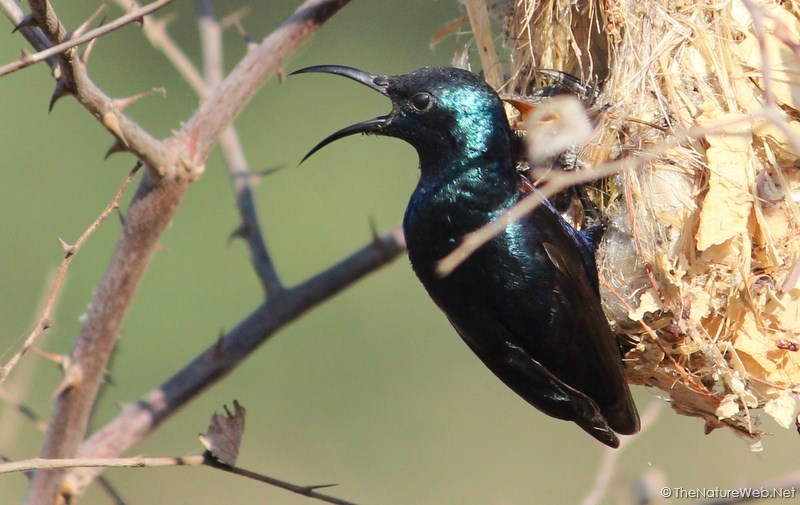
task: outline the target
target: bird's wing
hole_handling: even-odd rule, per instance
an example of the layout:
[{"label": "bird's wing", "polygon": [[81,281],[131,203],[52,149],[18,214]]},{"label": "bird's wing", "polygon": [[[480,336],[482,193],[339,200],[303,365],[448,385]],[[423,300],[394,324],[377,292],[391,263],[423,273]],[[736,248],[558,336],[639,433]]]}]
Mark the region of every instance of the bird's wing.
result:
[{"label": "bird's wing", "polygon": [[[625,379],[619,345],[607,322],[595,284],[591,281],[587,271],[585,255],[580,248],[585,244],[577,244],[567,229],[568,225],[550,207],[540,207],[529,215],[542,243],[543,248],[553,267],[552,271],[556,278],[555,285],[563,287],[550,302],[561,306],[552,312],[564,319],[554,326],[563,330],[543,337],[548,340],[543,347],[550,347],[562,356],[566,353],[569,365],[549,371],[574,388],[596,401],[612,429],[623,434],[635,433],[639,428],[639,418]],[[541,341],[537,347],[542,348]]]},{"label": "bird's wing", "polygon": [[618,447],[619,441],[607,422],[597,403],[585,394],[566,384],[543,366],[524,349],[509,339],[499,341],[473,340],[455,322],[450,321],[467,344],[492,372],[514,391],[531,404],[549,416],[574,422],[599,441],[611,447]]}]

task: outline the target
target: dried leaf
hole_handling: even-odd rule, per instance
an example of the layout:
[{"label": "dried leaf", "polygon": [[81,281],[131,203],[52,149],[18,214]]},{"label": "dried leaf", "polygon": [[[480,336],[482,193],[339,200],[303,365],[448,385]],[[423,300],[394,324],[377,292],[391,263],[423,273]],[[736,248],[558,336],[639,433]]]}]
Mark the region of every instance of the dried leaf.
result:
[{"label": "dried leaf", "polygon": [[628,317],[633,321],[641,321],[646,313],[654,313],[658,311],[664,310],[664,308],[655,289],[651,288],[642,293],[641,297],[639,299],[639,305],[635,310],[631,310],[628,314]]},{"label": "dried leaf", "polygon": [[245,417],[246,411],[238,402],[234,400],[234,413],[230,412],[225,405],[225,416],[216,413],[212,416],[207,433],[199,436],[200,441],[217,460],[228,465],[234,465],[238,456],[245,425]]},{"label": "dried leaf", "polygon": [[[800,62],[794,54],[790,47],[772,33],[766,33],[764,39],[767,55],[770,61],[770,76],[772,80],[773,92],[778,102],[796,109],[800,108],[800,85],[796,77],[800,72]],[[746,65],[756,69],[762,68],[761,48],[757,37],[751,32],[747,32],[744,38],[738,46],[740,57]],[[789,20],[794,18],[793,14],[777,6],[773,6],[778,19]]]},{"label": "dried leaf", "polygon": [[[747,356],[760,366],[763,370],[763,374],[758,374],[760,378],[771,383],[790,387],[800,383],[800,353],[778,348],[775,342],[780,336],[764,335],[756,321],[756,317],[749,311],[745,316],[742,326],[734,342],[734,346],[738,352]],[[751,374],[757,372],[752,367],[748,367]]]},{"label": "dried leaf", "polygon": [[[706,137],[709,147],[706,152],[709,175],[709,189],[703,201],[700,217],[700,222],[696,236],[698,250],[703,251],[714,245],[719,245],[736,236],[748,234],[748,223],[754,198],[750,191],[753,175],[749,164],[743,161],[750,157],[752,139],[749,122],[743,121],[723,130],[707,134]],[[711,105],[707,104],[700,119],[701,124],[709,125],[737,118],[736,116],[722,113]]]},{"label": "dried leaf", "polygon": [[733,394],[728,394],[730,395],[725,396],[721,402],[716,410],[715,414],[720,420],[724,419],[729,418],[739,413],[740,409],[737,396]]},{"label": "dried leaf", "polygon": [[800,333],[800,289],[793,289],[784,295],[780,301],[774,298],[770,299],[765,306],[765,312],[773,316],[780,325],[782,331],[792,334],[796,334]]},{"label": "dried leaf", "polygon": [[769,415],[781,426],[787,429],[794,423],[797,407],[795,397],[791,392],[785,390],[780,392],[779,396],[768,401],[764,407],[764,412]]}]

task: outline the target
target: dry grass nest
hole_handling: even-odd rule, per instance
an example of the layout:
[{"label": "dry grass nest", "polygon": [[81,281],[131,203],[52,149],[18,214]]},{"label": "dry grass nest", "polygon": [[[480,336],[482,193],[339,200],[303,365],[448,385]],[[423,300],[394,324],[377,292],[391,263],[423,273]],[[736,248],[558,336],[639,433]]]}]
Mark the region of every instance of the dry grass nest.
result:
[{"label": "dry grass nest", "polygon": [[[611,222],[598,255],[604,307],[614,329],[638,343],[625,357],[629,382],[658,388],[678,413],[703,418],[707,433],[725,424],[759,445],[764,413],[786,429],[795,424],[800,383],[800,233],[800,162],[800,0],[754,2],[733,0],[717,3],[667,0],[623,1],[513,0],[489,7],[501,25],[510,62],[503,74],[487,72],[489,66],[503,67],[496,59],[491,32],[469,15],[487,80],[505,93],[528,93],[542,86],[540,68],[571,73],[593,90],[588,110],[594,133],[577,149],[578,159],[590,170],[615,169],[593,193]],[[491,75],[506,75],[502,82],[492,83]]]}]

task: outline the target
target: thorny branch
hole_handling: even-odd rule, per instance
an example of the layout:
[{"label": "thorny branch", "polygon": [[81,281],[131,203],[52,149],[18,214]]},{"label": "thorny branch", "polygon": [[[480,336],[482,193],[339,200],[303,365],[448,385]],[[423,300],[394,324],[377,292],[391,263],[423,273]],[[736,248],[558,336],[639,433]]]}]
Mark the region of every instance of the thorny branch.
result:
[{"label": "thorny branch", "polygon": [[[163,422],[208,387],[228,374],[248,356],[283,327],[341,291],[364,276],[395,259],[405,249],[401,229],[395,229],[332,267],[296,286],[282,290],[268,299],[222,338],[156,389],[148,393],[135,404],[127,405],[117,417],[85,441],[79,453],[79,457],[108,457],[122,453],[145,438]],[[79,491],[84,489],[99,472],[94,469],[82,469],[70,475],[71,487]]]},{"label": "thorny branch", "polygon": [[201,455],[180,457],[150,457],[112,458],[88,458],[48,459],[36,458],[20,461],[0,463],[0,474],[37,470],[77,468],[145,468],[191,466],[206,466],[261,482],[298,494],[321,501],[338,505],[355,505],[354,503],[315,491],[332,485],[298,485],[269,476],[231,465],[223,464],[205,454]]},{"label": "thorny branch", "polygon": [[[221,133],[219,143],[236,197],[241,223],[232,235],[245,239],[249,248],[252,263],[267,295],[272,296],[283,288],[267,247],[258,218],[252,191],[254,177],[250,169],[235,127],[231,125]],[[196,0],[199,16],[201,40],[203,47],[205,80],[209,88],[214,88],[221,83],[223,76],[222,26],[216,18],[210,0]]]},{"label": "thorny branch", "polygon": [[[78,36],[33,54],[24,54],[19,60],[0,67],[0,77],[22,69],[53,57],[73,48],[89,42],[103,36],[131,23],[138,22],[142,17],[160,9],[175,0],[159,0],[137,9],[109,23]],[[32,18],[24,19],[19,23],[33,23]]]},{"label": "thorny branch", "polygon": [[[0,385],[0,399],[5,405],[13,407],[17,412],[23,416],[40,432],[45,432],[48,425],[29,405],[19,401],[13,397]],[[103,491],[108,494],[112,501],[118,505],[125,505],[118,492],[105,476],[98,476],[98,484]]]},{"label": "thorny branch", "polygon": [[[229,126],[219,138],[219,144],[236,196],[237,205],[241,218],[241,223],[231,236],[245,239],[251,252],[251,261],[268,296],[283,288],[269,253],[258,218],[252,193],[254,182],[259,177],[250,171],[238,134],[234,126]],[[206,98],[212,89],[222,81],[223,73],[221,26],[215,16],[211,3],[207,1],[197,0],[200,17],[200,30],[204,61],[205,78],[197,69],[186,54],[175,43],[166,31],[167,23],[162,19],[152,21],[144,25],[143,32],[153,46],[162,51],[167,58],[200,98]],[[139,8],[138,4],[124,0],[115,0],[123,8]]]},{"label": "thorny branch", "polygon": [[[290,18],[245,57],[178,133],[162,141],[154,138],[122,112],[129,99],[114,100],[101,91],[88,76],[85,63],[73,48],[59,54],[56,71],[56,86],[50,106],[62,96],[73,95],[117,140],[110,152],[129,151],[149,166],[129,209],[123,232],[111,259],[106,273],[98,287],[69,360],[70,365],[56,399],[53,418],[49,425],[41,457],[46,458],[74,457],[85,434],[88,419],[94,405],[120,326],[161,235],[169,224],[192,179],[199,177],[210,148],[262,83],[279,70],[285,58],[304,42],[319,26],[348,2],[344,0],[306,0]],[[39,50],[67,42],[70,35],[47,0],[29,0],[31,13],[26,19],[11,1],[0,0],[0,5],[15,25],[24,25],[20,32]],[[58,493],[72,494],[70,489],[61,487],[62,471],[35,472],[28,492],[27,503],[52,503]]]},{"label": "thorny branch", "polygon": [[317,489],[325,488],[334,486],[335,484],[300,486],[262,474],[260,474],[234,466],[227,465],[210,460],[206,460],[206,465],[237,475],[262,482],[311,498],[328,503],[339,505],[356,505],[355,503],[317,492]]},{"label": "thorny branch", "polygon": [[104,220],[115,210],[119,207],[119,201],[125,190],[133,179],[141,164],[137,163],[122,182],[114,196],[107,206],[74,243],[69,244],[59,238],[63,250],[64,256],[49,291],[44,308],[38,322],[21,347],[9,360],[4,366],[0,367],[0,384],[2,384],[22,357],[33,345],[38,337],[52,325],[51,319],[54,308],[70,265],[78,251]]},{"label": "thorny branch", "polygon": [[[163,16],[159,18],[152,18],[142,26],[142,32],[150,43],[158,50],[162,51],[173,66],[199,96],[204,97],[210,92],[207,84],[185,52],[180,48],[168,34],[167,29],[170,17]],[[137,9],[140,5],[134,0],[113,0],[121,9]]]}]

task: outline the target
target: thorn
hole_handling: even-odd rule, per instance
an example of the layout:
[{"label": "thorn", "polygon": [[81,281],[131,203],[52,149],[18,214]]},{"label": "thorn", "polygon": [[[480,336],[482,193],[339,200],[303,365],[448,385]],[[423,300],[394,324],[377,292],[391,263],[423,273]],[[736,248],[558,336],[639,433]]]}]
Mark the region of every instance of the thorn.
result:
[{"label": "thorn", "polygon": [[12,34],[23,28],[37,26],[37,23],[35,19],[32,14],[29,14],[24,16],[20,22],[12,29]]},{"label": "thorn", "polygon": [[110,385],[112,386],[116,384],[110,371],[107,369],[103,374],[103,385]]},{"label": "thorn", "polygon": [[268,176],[272,175],[285,168],[287,166],[284,164],[253,172],[250,177],[252,184],[256,184]]},{"label": "thorn", "polygon": [[63,368],[65,372],[64,377],[55,390],[53,396],[54,398],[59,396],[68,390],[80,386],[83,380],[83,373],[81,368],[68,357],[65,357]]},{"label": "thorn", "polygon": [[231,26],[238,26],[243,18],[250,13],[250,8],[247,6],[241,8],[234,11],[226,16],[220,21],[220,25],[224,28],[228,28]]},{"label": "thorn", "polygon": [[52,321],[48,318],[43,318],[39,323],[42,330],[46,330],[50,328],[52,325]]},{"label": "thorn", "polygon": [[68,86],[63,78],[58,78],[56,81],[56,85],[51,98],[49,105],[48,112],[52,112],[54,106],[57,101],[61,98],[65,96],[73,94],[72,90]]},{"label": "thorn", "polygon": [[88,62],[90,56],[99,38],[95,38],[90,41],[87,45],[83,53],[80,58],[84,66],[86,66]]},{"label": "thorn", "polygon": [[121,143],[117,138],[114,142],[109,148],[104,155],[104,159],[108,159],[112,155],[118,153],[127,151],[127,147]]},{"label": "thorn", "polygon": [[379,243],[381,239],[379,233],[376,221],[375,222],[374,216],[369,216],[369,226],[371,235],[371,239],[374,245],[375,244]]},{"label": "thorn", "polygon": [[116,136],[118,140],[126,147],[129,146],[120,126],[117,111],[113,110],[105,112],[102,116],[101,121],[104,126]]},{"label": "thorn", "polygon": [[68,356],[49,352],[33,347],[33,352],[39,355],[49,361],[57,365],[63,369],[66,365],[66,363],[69,359]]},{"label": "thorn", "polygon": [[124,214],[122,211],[118,211],[117,215],[123,228],[125,228],[126,224],[126,219]]},{"label": "thorn", "polygon": [[156,87],[148,91],[137,94],[130,97],[119,99],[113,100],[113,103],[119,111],[123,111],[126,107],[139,100],[147,96],[157,93],[161,93],[164,97],[166,94],[165,88],[161,87]]},{"label": "thorn", "polygon": [[20,59],[21,62],[25,63],[29,62],[33,60],[33,54],[31,53],[27,50],[23,48],[20,52],[21,52]]},{"label": "thorn", "polygon": [[319,489],[334,487],[340,485],[336,483],[331,483],[333,484],[328,484],[310,485],[304,486],[301,488],[303,493],[309,493],[315,491]]},{"label": "thorn", "polygon": [[218,338],[210,357],[212,361],[218,361],[224,358],[226,354],[223,348],[224,338],[224,333],[221,329]]},{"label": "thorn", "polygon": [[76,252],[75,247],[74,245],[68,243],[58,236],[57,239],[61,245],[64,251],[64,257],[67,258],[71,256]]},{"label": "thorn", "polygon": [[223,27],[227,27],[233,25],[237,30],[242,39],[245,43],[246,49],[248,53],[255,48],[259,44],[250,35],[244,27],[242,23],[243,17],[248,13],[249,9],[244,8],[235,12],[223,19],[222,24]]},{"label": "thorn", "polygon": [[250,232],[249,226],[242,222],[232,231],[228,238],[227,244],[229,245],[236,239],[246,239]]},{"label": "thorn", "polygon": [[285,165],[276,166],[254,172],[252,171],[247,171],[243,173],[238,173],[233,176],[236,179],[245,179],[247,184],[254,187],[265,178],[281,170],[287,166]]},{"label": "thorn", "polygon": [[[73,33],[68,34],[67,39],[75,38],[81,36],[89,26],[105,8],[105,4],[101,4],[98,8],[88,19],[72,32]],[[105,22],[105,16],[98,25],[102,26]]]},{"label": "thorn", "polygon": [[149,20],[150,30],[165,33],[167,28],[171,23],[177,19],[177,15],[171,12],[159,18],[152,18]]}]

